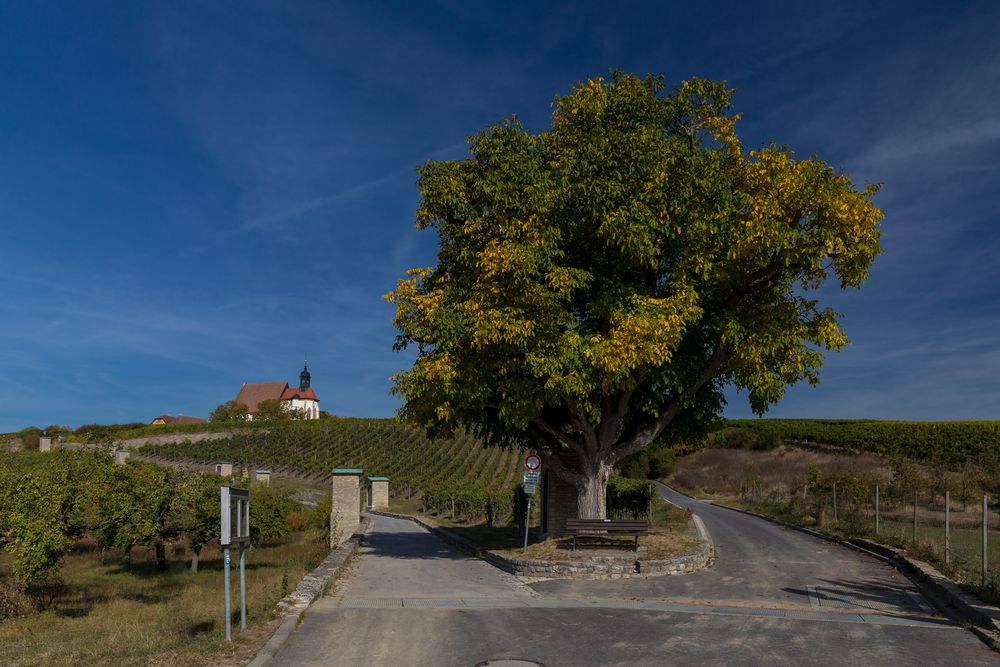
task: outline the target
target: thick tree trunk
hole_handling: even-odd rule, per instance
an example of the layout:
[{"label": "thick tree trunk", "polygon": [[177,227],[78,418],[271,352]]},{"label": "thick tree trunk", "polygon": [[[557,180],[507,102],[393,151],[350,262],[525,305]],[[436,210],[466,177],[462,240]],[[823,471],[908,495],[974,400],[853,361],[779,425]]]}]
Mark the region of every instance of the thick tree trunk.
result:
[{"label": "thick tree trunk", "polygon": [[157,542],[155,545],[156,558],[157,562],[157,569],[164,572],[167,568],[166,555],[166,545],[162,542]]},{"label": "thick tree trunk", "polygon": [[607,484],[612,470],[611,466],[603,463],[582,466],[583,483],[577,486],[577,513],[579,519],[602,519],[607,518],[606,500]]}]

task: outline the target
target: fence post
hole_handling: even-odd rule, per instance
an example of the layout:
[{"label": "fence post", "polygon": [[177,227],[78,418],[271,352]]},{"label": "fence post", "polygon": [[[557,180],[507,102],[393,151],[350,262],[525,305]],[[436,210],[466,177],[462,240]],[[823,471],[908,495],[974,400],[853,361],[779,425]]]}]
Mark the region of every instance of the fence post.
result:
[{"label": "fence post", "polygon": [[987,583],[988,555],[987,547],[988,533],[988,497],[984,493],[983,500],[983,513],[982,536],[982,561],[981,565],[982,575],[982,585],[985,589]]},{"label": "fence post", "polygon": [[946,491],[945,504],[945,563],[950,564],[950,491]]},{"label": "fence post", "polygon": [[917,492],[918,491],[914,490],[913,503],[913,518],[912,537],[912,541],[915,547],[916,546],[917,540]]},{"label": "fence post", "polygon": [[837,506],[837,486],[836,482],[833,482],[833,507],[834,517],[835,521],[839,521]]},{"label": "fence post", "polygon": [[876,483],[875,490],[875,532],[877,536],[879,533],[879,487]]}]

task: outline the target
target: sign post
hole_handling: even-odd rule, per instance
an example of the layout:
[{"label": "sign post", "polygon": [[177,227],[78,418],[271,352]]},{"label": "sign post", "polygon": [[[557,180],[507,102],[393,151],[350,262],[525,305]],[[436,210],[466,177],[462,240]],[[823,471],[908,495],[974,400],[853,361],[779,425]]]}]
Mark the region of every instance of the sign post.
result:
[{"label": "sign post", "polygon": [[220,487],[220,509],[221,513],[220,540],[224,555],[225,627],[227,641],[232,641],[231,595],[230,590],[230,546],[235,542],[239,547],[241,630],[246,628],[245,552],[245,542],[249,540],[249,490],[229,487]]},{"label": "sign post", "polygon": [[536,491],[540,476],[541,458],[536,454],[531,454],[525,458],[525,470],[523,474],[523,490],[527,498],[524,541],[522,551],[526,551],[528,541],[528,537],[530,522],[532,497]]}]

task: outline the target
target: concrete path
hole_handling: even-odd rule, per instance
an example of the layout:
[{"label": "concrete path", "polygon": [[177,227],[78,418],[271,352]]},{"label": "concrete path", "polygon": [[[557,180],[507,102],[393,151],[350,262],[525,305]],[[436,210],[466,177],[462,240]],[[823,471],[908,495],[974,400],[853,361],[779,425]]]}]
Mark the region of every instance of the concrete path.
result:
[{"label": "concrete path", "polygon": [[490,659],[529,659],[550,666],[699,664],[710,665],[999,665],[1000,657],[983,646],[972,634],[927,611],[906,580],[872,559],[733,511],[696,505],[720,552],[713,569],[685,576],[599,582],[545,581],[527,586],[481,561],[460,555],[412,522],[376,516],[369,543],[353,571],[337,582],[333,595],[314,604],[291,640],[276,657],[273,665],[473,666]]},{"label": "concrete path", "polygon": [[356,576],[343,580],[336,590],[336,600],[396,598],[527,598],[535,594],[515,577],[497,569],[484,561],[466,556],[456,551],[414,522],[375,515],[373,528],[360,551],[361,563]]}]

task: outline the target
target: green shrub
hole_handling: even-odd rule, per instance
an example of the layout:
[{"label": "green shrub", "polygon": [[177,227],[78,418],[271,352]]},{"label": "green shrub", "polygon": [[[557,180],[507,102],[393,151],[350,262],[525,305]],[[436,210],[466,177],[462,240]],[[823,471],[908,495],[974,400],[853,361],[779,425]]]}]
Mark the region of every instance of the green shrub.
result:
[{"label": "green shrub", "polygon": [[655,485],[647,480],[638,480],[619,477],[611,477],[608,482],[607,493],[607,517],[612,518],[632,518],[637,519],[648,518],[651,506],[657,495]]}]

